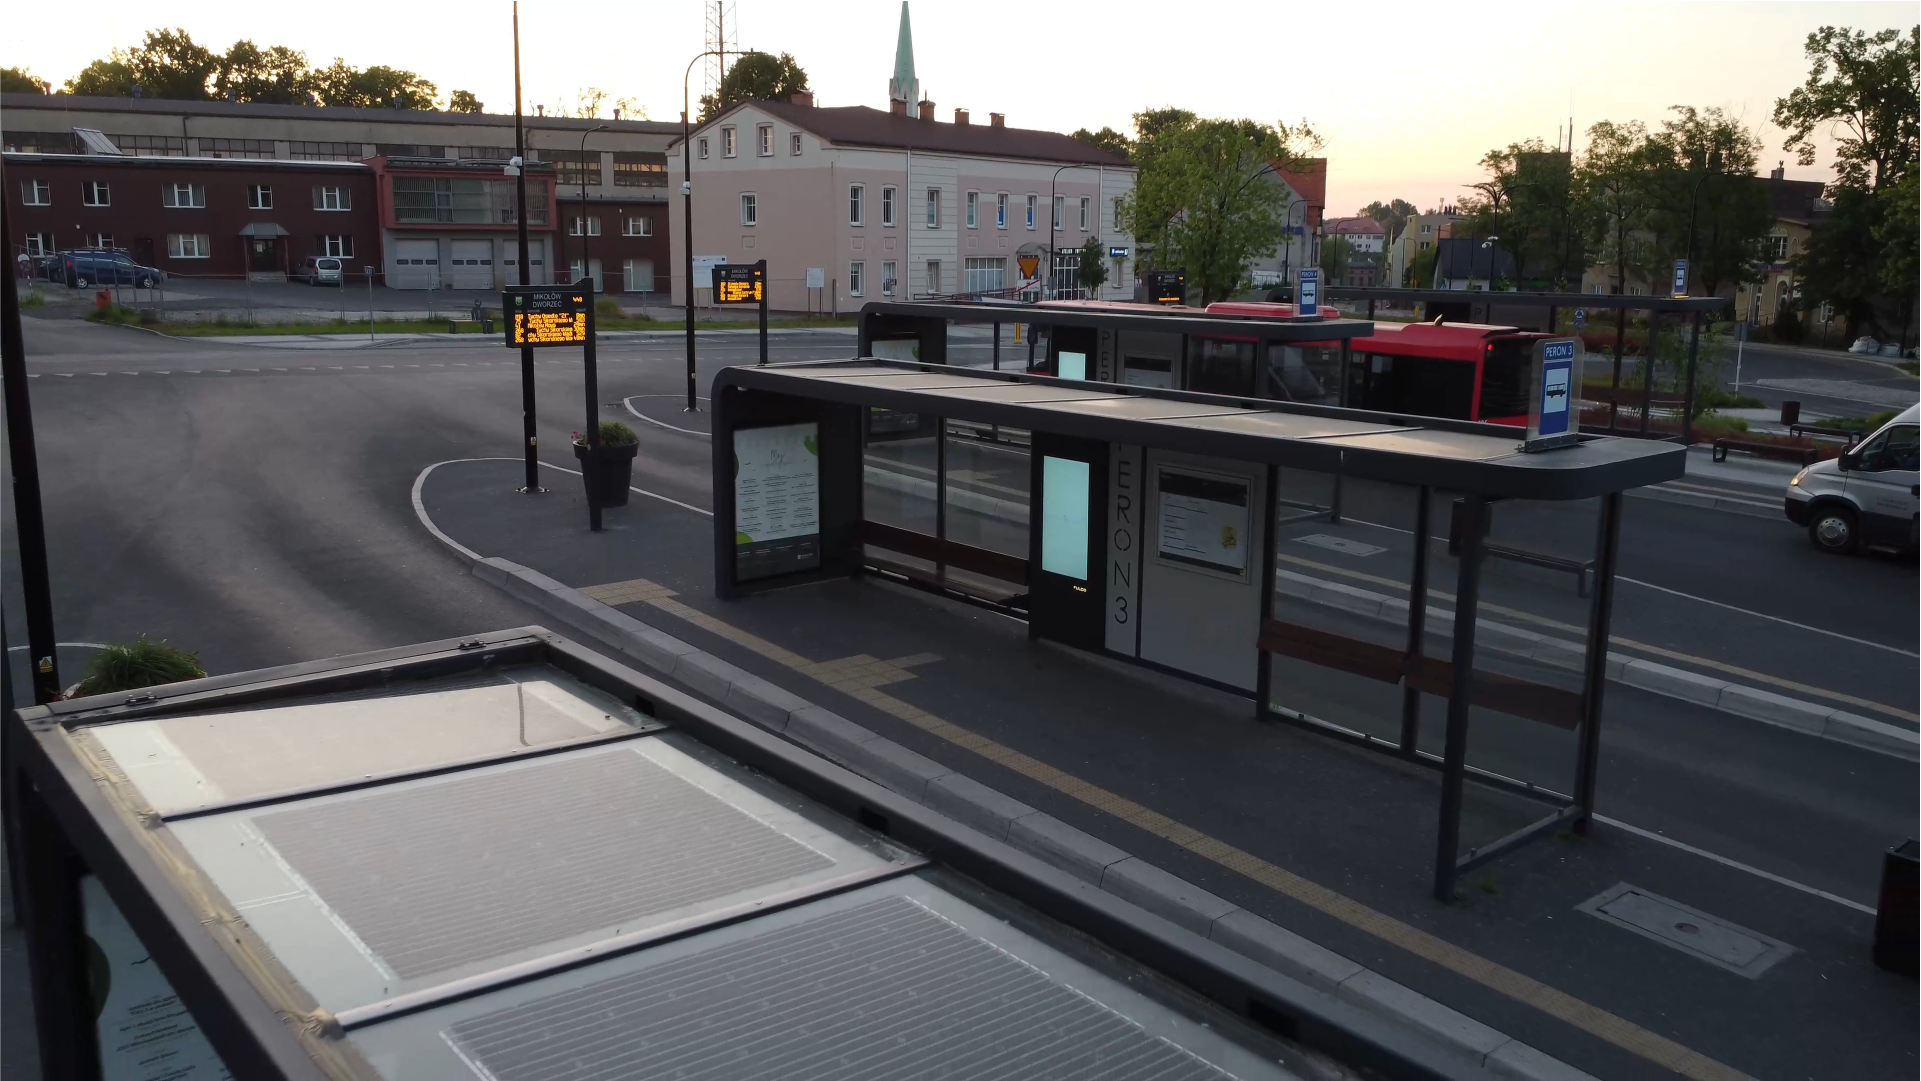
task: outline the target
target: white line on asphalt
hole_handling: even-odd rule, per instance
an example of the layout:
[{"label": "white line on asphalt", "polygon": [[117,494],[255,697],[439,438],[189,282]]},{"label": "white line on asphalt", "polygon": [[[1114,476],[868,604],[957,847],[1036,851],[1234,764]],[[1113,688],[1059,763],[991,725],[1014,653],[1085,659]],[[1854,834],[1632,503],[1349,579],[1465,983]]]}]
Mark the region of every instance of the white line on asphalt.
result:
[{"label": "white line on asphalt", "polygon": [[1853,643],[1881,649],[1912,658],[1921,659],[1921,655],[1904,649],[1846,635],[1805,624],[1731,605],[1616,574],[1616,581],[1626,582],[1681,597],[1820,634],[1826,635]]},{"label": "white line on asphalt", "polygon": [[435,526],[425,511],[422,493],[427,478],[439,466],[461,462],[504,460],[514,459],[478,458],[453,460],[434,463],[421,471],[413,485],[411,496],[416,515],[425,527],[440,540],[475,562],[479,562],[483,557],[465,546],[460,544]]},{"label": "white line on asphalt", "polygon": [[639,419],[667,430],[698,436],[711,439],[710,433],[673,426],[662,421],[646,416],[633,407],[631,403],[634,398],[645,397],[681,397],[677,395],[636,395],[622,399],[622,404],[628,411]]},{"label": "white line on asphalt", "polygon": [[40,377],[40,373],[29,373],[28,378],[36,378]]},{"label": "white line on asphalt", "polygon": [[[87,642],[56,642],[56,647],[103,649],[107,648],[106,644]],[[28,649],[29,645],[15,645],[8,647],[8,652],[22,651]]]},{"label": "white line on asphalt", "polygon": [[1639,827],[1594,813],[1594,821],[1694,854],[1737,870],[1741,870],[1773,882],[1819,897],[1872,916],[1877,914],[1874,908],[1828,892],[1815,888]]}]

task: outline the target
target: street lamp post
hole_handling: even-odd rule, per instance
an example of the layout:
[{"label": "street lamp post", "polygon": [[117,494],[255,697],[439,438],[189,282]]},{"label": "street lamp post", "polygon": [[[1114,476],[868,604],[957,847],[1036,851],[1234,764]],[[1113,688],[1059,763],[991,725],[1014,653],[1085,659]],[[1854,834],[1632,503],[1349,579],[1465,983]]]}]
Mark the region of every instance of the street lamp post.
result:
[{"label": "street lamp post", "polygon": [[684,226],[685,336],[687,391],[685,410],[691,412],[697,411],[697,390],[693,264],[693,233],[691,167],[691,119],[689,86],[692,66],[708,56],[721,56],[724,82],[724,58],[726,49],[704,51],[693,58],[686,67],[683,80],[683,180],[682,189]]},{"label": "street lamp post", "polygon": [[[1055,245],[1059,218],[1063,211],[1057,206],[1057,181],[1060,172],[1075,168],[1093,168],[1093,166],[1069,164],[1057,168],[1050,179],[1050,193],[1049,204],[1050,226],[1048,253],[1050,286],[1057,278],[1057,271]],[[1043,298],[1047,291],[1043,288]]]},{"label": "street lamp post", "polygon": [[1701,189],[1707,177],[1719,171],[1720,157],[1718,150],[1711,150],[1701,159],[1702,169],[1693,186],[1691,198],[1687,245],[1687,259],[1686,278],[1683,284],[1685,293],[1692,294],[1691,281],[1694,271],[1696,226],[1698,214],[1698,200]]},{"label": "street lamp post", "polygon": [[[520,286],[531,285],[526,176],[526,147],[522,112],[517,1],[513,9],[515,105],[515,161],[517,246]],[[524,492],[531,494],[543,491],[539,484],[535,404],[535,376],[532,344],[523,344],[521,351],[523,414]],[[511,319],[510,315],[503,310],[503,319]]]},{"label": "street lamp post", "polygon": [[[587,192],[585,160],[585,144],[588,136],[596,132],[607,130],[607,125],[599,124],[582,133],[580,151],[576,164],[580,177],[580,186],[582,241],[582,256],[583,276],[591,277],[590,242],[590,225],[587,210]],[[595,281],[596,291],[601,291],[601,282]]]}]

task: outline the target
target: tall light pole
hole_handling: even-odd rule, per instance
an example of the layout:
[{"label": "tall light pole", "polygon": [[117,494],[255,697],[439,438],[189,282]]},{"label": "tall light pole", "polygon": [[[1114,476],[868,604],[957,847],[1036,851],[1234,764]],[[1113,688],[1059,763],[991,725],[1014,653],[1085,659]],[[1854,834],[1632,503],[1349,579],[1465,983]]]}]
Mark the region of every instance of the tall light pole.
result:
[{"label": "tall light pole", "polygon": [[[1059,218],[1063,211],[1057,204],[1057,191],[1056,186],[1059,173],[1068,169],[1079,168],[1096,168],[1096,166],[1069,164],[1057,168],[1050,179],[1050,197],[1049,202],[1050,230],[1048,250],[1049,269],[1048,273],[1050,284],[1057,278],[1056,255],[1055,251],[1056,233],[1059,222]],[[1044,286],[1042,294],[1044,298],[1048,292]]]},{"label": "tall light pole", "polygon": [[[525,135],[522,116],[522,98],[517,0],[513,9],[516,163],[516,211],[519,277],[521,286],[531,285],[527,203]],[[539,484],[535,404],[534,350],[530,344],[523,344],[521,351],[525,484],[521,491],[532,494],[543,491]],[[511,319],[511,314],[503,311],[503,319]]]},{"label": "tall light pole", "polygon": [[692,66],[708,56],[720,56],[722,63],[722,83],[725,77],[724,49],[703,51],[688,62],[683,79],[683,182],[682,186],[684,227],[685,335],[687,390],[685,410],[691,412],[697,411],[697,390],[693,264],[693,233],[691,167],[691,121],[689,86]]},{"label": "tall light pole", "polygon": [[[1494,278],[1494,265],[1498,252],[1497,244],[1500,238],[1496,236],[1490,236],[1483,241],[1479,248],[1490,251],[1487,278],[1488,283],[1487,291],[1493,292]],[[1473,259],[1470,263],[1468,283],[1471,291]]]},{"label": "tall light pole", "polygon": [[1703,169],[1694,184],[1691,199],[1687,246],[1687,278],[1684,282],[1684,292],[1692,294],[1691,281],[1695,267],[1695,240],[1698,209],[1698,200],[1701,188],[1708,176],[1718,171],[1720,157],[1718,149],[1711,149],[1701,158]]},{"label": "tall light pole", "polygon": [[[590,242],[590,224],[587,212],[587,193],[585,159],[585,145],[588,135],[608,129],[606,124],[599,124],[582,133],[580,155],[576,163],[580,177],[581,222],[582,226],[582,254],[583,276],[591,277]],[[596,281],[595,287],[598,292],[602,284]]]}]

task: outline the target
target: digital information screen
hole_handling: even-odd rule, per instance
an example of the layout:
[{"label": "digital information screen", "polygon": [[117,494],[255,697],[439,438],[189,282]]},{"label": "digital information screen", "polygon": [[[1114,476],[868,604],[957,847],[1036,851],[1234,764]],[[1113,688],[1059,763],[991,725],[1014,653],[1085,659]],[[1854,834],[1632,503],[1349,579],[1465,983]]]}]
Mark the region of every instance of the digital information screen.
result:
[{"label": "digital information screen", "polygon": [[1150,271],[1147,276],[1148,300],[1153,303],[1178,305],[1185,303],[1186,285],[1184,271]]},{"label": "digital information screen", "polygon": [[715,303],[757,304],[762,301],[764,294],[764,267],[756,264],[722,264],[713,269],[714,297]]},{"label": "digital information screen", "polygon": [[588,338],[588,313],[591,296],[587,291],[566,287],[550,287],[508,291],[503,293],[503,310],[506,314],[506,344],[510,346],[551,346],[584,344]]}]

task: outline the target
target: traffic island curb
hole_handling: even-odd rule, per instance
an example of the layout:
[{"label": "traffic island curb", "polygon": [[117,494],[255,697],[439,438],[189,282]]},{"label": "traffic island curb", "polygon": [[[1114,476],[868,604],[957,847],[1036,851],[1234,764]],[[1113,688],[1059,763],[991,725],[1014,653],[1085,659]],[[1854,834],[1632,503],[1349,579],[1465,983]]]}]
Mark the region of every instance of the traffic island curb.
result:
[{"label": "traffic island curb", "polygon": [[773,731],[965,825],[1019,849],[1193,933],[1234,949],[1249,959],[1387,1019],[1409,1026],[1465,1062],[1518,1081],[1595,1081],[1591,1076],[1073,827],[721,659],[535,571],[500,557],[482,557],[443,534],[426,516],[416,482],[416,504],[422,522],[469,566],[472,574],[622,654]]}]

